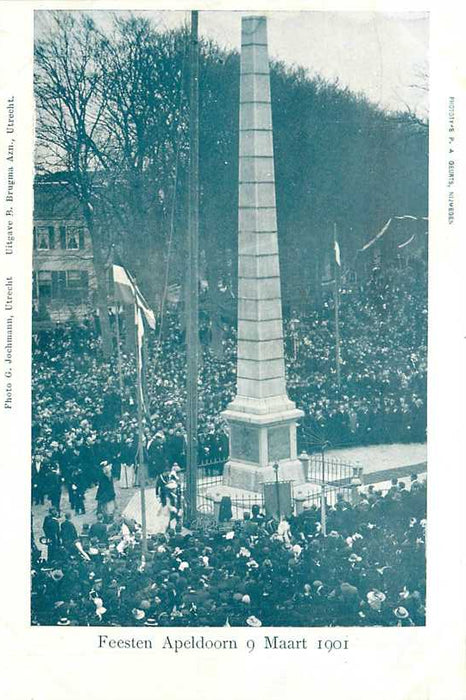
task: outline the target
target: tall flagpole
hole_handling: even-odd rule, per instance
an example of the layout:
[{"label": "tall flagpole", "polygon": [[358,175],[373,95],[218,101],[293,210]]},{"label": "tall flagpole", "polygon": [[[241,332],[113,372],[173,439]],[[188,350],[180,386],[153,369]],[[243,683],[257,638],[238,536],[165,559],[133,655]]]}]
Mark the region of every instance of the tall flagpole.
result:
[{"label": "tall flagpole", "polygon": [[115,326],[116,333],[117,351],[117,362],[119,382],[120,394],[120,400],[122,406],[123,398],[123,387],[122,368],[121,357],[120,334],[120,309],[119,304],[116,303],[115,306],[116,311]]},{"label": "tall flagpole", "polygon": [[120,324],[120,306],[117,299],[117,295],[115,291],[116,286],[115,283],[113,270],[113,266],[115,262],[115,245],[112,243],[111,250],[111,264],[113,288],[113,298],[115,305],[116,316],[115,317],[115,325],[117,349],[117,364],[119,381],[120,395],[120,404],[122,407],[123,397],[123,381],[122,374],[121,351]]},{"label": "tall flagpole", "polygon": [[134,310],[137,372],[137,405],[138,427],[138,469],[140,490],[141,510],[142,540],[142,553],[145,557],[147,553],[147,537],[146,506],[145,493],[146,479],[144,453],[143,407],[142,406],[142,376],[141,355],[142,349],[139,344],[143,340],[139,337],[138,324],[138,309],[135,301]]},{"label": "tall flagpole", "polygon": [[334,225],[333,235],[334,243],[335,260],[334,265],[335,270],[334,279],[334,296],[335,318],[335,342],[336,364],[337,385],[340,390],[341,385],[341,364],[340,341],[339,313],[340,277],[340,260],[337,261],[336,256],[339,249],[337,237],[337,226],[335,222]]},{"label": "tall flagpole", "polygon": [[198,24],[198,11],[191,12],[190,61],[190,142],[189,187],[188,255],[186,295],[186,324],[187,376],[187,472],[185,521],[190,525],[195,522],[197,513],[197,472],[198,390],[199,359],[198,354],[199,335],[198,320],[198,279],[199,229],[199,61]]}]

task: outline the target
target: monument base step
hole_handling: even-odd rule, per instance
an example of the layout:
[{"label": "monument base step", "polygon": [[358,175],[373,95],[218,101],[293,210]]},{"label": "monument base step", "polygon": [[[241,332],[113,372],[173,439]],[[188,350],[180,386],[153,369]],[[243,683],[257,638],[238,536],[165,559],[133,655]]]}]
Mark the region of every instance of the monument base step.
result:
[{"label": "monument base step", "polygon": [[[262,486],[264,482],[273,482],[276,478],[275,471],[272,466],[262,467],[250,464],[246,464],[232,460],[225,464],[223,479],[223,485],[252,492],[262,493]],[[278,476],[280,481],[292,481],[294,485],[304,484],[306,481],[302,464],[299,459],[280,462]]]}]

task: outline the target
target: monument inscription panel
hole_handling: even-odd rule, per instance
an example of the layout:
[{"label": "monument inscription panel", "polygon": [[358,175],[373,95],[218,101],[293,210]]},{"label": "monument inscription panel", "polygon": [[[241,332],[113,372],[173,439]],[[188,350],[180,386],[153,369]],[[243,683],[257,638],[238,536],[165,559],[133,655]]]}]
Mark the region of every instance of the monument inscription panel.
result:
[{"label": "monument inscription panel", "polygon": [[249,462],[259,463],[259,437],[257,428],[245,425],[232,424],[230,428],[230,443],[231,457],[241,460]]},{"label": "monument inscription panel", "polygon": [[268,444],[268,463],[290,458],[290,430],[288,425],[283,426],[270,427],[267,432]]}]

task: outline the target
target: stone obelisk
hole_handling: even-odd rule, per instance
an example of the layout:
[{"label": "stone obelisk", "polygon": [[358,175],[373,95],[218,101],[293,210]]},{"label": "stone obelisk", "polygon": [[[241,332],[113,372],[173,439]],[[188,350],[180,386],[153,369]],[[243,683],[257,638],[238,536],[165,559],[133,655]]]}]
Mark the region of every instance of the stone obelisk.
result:
[{"label": "stone obelisk", "polygon": [[275,191],[272,120],[266,17],[252,16],[242,18],[241,76],[240,81],[239,183],[239,225],[237,395],[222,414],[229,426],[230,440],[230,457],[224,472],[224,485],[260,492],[262,483],[274,479],[273,464],[278,461],[280,478],[300,483],[305,480],[301,463],[296,456],[296,422],[303,414],[288,397],[286,392],[282,313]]}]

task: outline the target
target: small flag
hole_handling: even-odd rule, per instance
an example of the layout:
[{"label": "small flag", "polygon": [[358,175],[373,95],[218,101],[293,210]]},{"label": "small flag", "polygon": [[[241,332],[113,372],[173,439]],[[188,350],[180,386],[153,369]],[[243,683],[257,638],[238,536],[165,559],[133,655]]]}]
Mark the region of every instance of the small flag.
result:
[{"label": "small flag", "polygon": [[338,243],[335,239],[334,243],[335,257],[336,264],[340,267],[341,267],[340,247]]},{"label": "small flag", "polygon": [[416,234],[413,234],[410,238],[401,244],[397,246],[399,249],[403,248],[412,242],[416,236]]},{"label": "small flag", "polygon": [[135,304],[142,313],[146,321],[151,329],[155,330],[156,325],[154,312],[150,308],[128,270],[119,262],[115,260],[112,266],[114,285],[115,297],[124,304]]},{"label": "small flag", "polygon": [[[419,220],[427,221],[429,217],[419,217],[412,215],[407,214],[403,215],[395,215],[389,219],[380,231],[376,234],[374,238],[364,245],[360,250],[361,252],[367,249],[371,246],[382,236],[383,236],[393,219],[394,220],[406,220],[421,221]],[[409,240],[402,244],[397,247],[401,248],[408,244],[412,241],[415,236],[415,233]]]},{"label": "small flag", "polygon": [[390,225],[393,218],[389,218],[389,219],[379,232],[375,235],[375,237],[361,248],[360,251],[361,252],[367,249],[371,246],[381,237],[382,237]]}]

